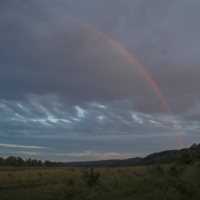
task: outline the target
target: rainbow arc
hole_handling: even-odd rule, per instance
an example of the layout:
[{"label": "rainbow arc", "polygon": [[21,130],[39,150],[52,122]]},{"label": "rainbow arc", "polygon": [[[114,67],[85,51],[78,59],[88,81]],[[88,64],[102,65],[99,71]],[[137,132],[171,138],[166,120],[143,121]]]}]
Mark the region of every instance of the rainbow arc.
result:
[{"label": "rainbow arc", "polygon": [[[90,25],[78,19],[68,15],[66,13],[62,15],[64,15],[67,16],[74,21],[75,21],[80,24],[97,34],[103,38],[107,41],[120,52],[126,57],[139,69],[146,79],[150,84],[163,103],[167,111],[171,117],[174,127],[178,135],[180,143],[181,148],[184,148],[185,146],[183,141],[181,132],[175,118],[173,113],[169,105],[161,91],[155,82],[151,77],[145,70],[137,60],[124,48],[114,40],[108,36],[104,33]],[[59,14],[60,16],[60,13],[56,13]]]}]

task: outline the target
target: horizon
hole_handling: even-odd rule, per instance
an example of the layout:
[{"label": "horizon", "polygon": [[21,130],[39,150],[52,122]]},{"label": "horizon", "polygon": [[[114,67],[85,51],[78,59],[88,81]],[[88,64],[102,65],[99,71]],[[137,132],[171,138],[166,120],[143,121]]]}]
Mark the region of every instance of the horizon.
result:
[{"label": "horizon", "polygon": [[[169,149],[158,152],[152,152],[149,154],[145,156],[141,157],[133,157],[121,159],[117,158],[111,159],[91,160],[87,160],[81,161],[83,160],[77,161],[62,161],[56,160],[58,161],[53,160],[49,160],[47,161],[54,162],[60,162],[67,163],[82,162],[92,162],[101,161],[116,160],[124,160],[138,158],[143,158],[147,157],[152,154],[156,153],[160,153],[166,151],[178,150],[187,149],[191,147],[191,144],[190,147],[186,147],[179,149]],[[31,160],[36,159],[36,160],[40,160],[40,159],[28,157],[26,158],[21,158],[25,161],[27,159],[31,158]],[[46,159],[42,160],[41,161],[44,163]],[[9,157],[11,156],[9,156],[5,158],[2,159],[5,159]],[[13,157],[17,157],[16,156],[13,156]],[[17,156],[18,157],[19,157],[21,156]]]}]

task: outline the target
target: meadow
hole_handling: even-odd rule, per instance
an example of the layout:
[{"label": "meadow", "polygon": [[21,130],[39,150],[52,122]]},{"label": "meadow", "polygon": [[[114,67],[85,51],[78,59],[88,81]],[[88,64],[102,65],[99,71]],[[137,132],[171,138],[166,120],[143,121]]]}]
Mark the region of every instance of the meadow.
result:
[{"label": "meadow", "polygon": [[58,167],[57,168],[43,167],[24,167],[2,166],[0,168],[0,200],[16,200],[20,199],[41,200],[49,200],[54,199],[61,200],[74,199],[78,200],[82,199],[95,200],[120,200],[124,199],[137,200],[149,199],[156,200],[200,200],[200,163],[194,163],[189,165],[160,165],[132,167],[122,167],[86,168]]}]

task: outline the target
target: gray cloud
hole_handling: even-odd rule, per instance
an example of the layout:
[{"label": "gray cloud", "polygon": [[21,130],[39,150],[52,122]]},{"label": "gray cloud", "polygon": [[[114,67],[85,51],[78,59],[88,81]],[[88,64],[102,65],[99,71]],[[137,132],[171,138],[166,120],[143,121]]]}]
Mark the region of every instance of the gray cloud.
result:
[{"label": "gray cloud", "polygon": [[[198,140],[199,120],[199,101],[200,97],[199,90],[200,81],[199,60],[199,10],[198,12],[199,2],[194,0],[190,1],[175,0],[171,1],[161,1],[157,0],[149,1],[128,0],[124,1],[94,1],[90,0],[82,1],[25,1],[19,0],[13,1],[0,2],[0,91],[0,124],[1,128],[0,137],[42,137],[65,138],[72,137],[79,145],[79,150],[90,151],[90,149],[84,149],[85,138],[92,137],[128,137],[132,135],[141,137],[139,142],[150,136],[155,139],[157,137],[168,138],[170,142],[177,135],[172,118],[161,98],[138,67],[110,42],[100,35],[94,29],[98,30],[117,42],[136,58],[157,84],[173,112],[185,142]],[[150,143],[144,152],[148,152],[153,147]],[[99,153],[90,143],[92,152]],[[81,137],[83,143],[77,141],[77,137]],[[188,138],[188,134],[193,135],[193,140]],[[53,153],[67,154],[63,151]],[[71,153],[80,153],[81,151],[71,151]],[[170,146],[166,141],[166,148],[174,146]],[[108,148],[108,152],[118,152],[112,150]],[[121,150],[125,147],[122,143]],[[158,143],[163,139],[157,139]],[[147,146],[149,140],[145,141]],[[106,151],[101,153],[106,155]]]}]

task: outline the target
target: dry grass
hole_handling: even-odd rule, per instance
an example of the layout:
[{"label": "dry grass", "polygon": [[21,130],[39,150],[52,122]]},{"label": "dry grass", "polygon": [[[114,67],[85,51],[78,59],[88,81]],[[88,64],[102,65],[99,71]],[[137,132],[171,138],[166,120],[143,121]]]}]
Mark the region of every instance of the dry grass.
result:
[{"label": "dry grass", "polygon": [[95,172],[99,171],[100,175],[98,183],[91,187],[88,186],[84,178],[84,172],[90,170],[86,168],[70,168],[66,167],[60,168],[45,168],[41,167],[33,168],[17,168],[11,167],[5,168],[0,168],[0,200],[7,199],[62,199],[104,199],[102,200],[111,199],[164,199],[168,199],[172,200],[177,199],[191,199],[200,199],[200,194],[198,189],[200,186],[200,182],[197,178],[200,173],[200,168],[197,164],[192,166],[184,167],[183,171],[180,167],[176,167],[178,175],[174,176],[170,176],[170,166],[153,166],[149,168],[145,167],[101,168],[95,168]]}]

